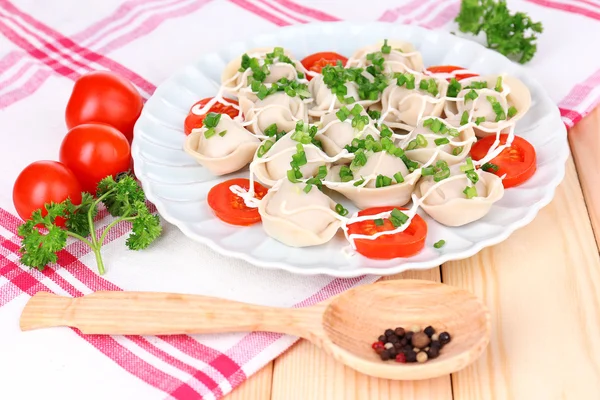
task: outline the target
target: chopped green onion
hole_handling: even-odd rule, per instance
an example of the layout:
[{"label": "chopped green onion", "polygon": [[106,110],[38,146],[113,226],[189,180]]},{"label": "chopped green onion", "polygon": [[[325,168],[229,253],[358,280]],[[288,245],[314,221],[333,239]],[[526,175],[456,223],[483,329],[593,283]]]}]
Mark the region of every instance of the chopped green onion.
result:
[{"label": "chopped green onion", "polygon": [[468,179],[474,184],[478,182],[479,181],[479,177],[474,169],[473,171],[468,171],[466,174]]},{"label": "chopped green onion", "polygon": [[383,46],[381,48],[381,53],[386,54],[390,54],[391,50],[391,46],[388,45],[388,40],[386,39],[385,38]]},{"label": "chopped green onion", "polygon": [[228,130],[224,130],[224,131],[219,132],[219,135],[220,137],[224,137],[226,135],[227,131]]},{"label": "chopped green onion", "polygon": [[342,120],[342,122],[346,120],[350,114],[350,112],[346,106],[342,106],[339,111],[336,112],[336,115],[341,122]]},{"label": "chopped green onion", "polygon": [[[417,162],[414,161],[409,159],[404,153],[402,150],[400,155],[395,154],[402,159],[409,171],[409,172],[413,172],[419,166]],[[400,150],[402,149],[397,149]]]},{"label": "chopped green onion", "polygon": [[446,240],[439,240],[438,242],[434,243],[434,248],[438,249],[444,246],[446,242],[444,241]]},{"label": "chopped green onion", "polygon": [[243,72],[250,67],[250,56],[249,58],[248,54],[243,54],[241,60],[241,66],[238,70],[239,72]]},{"label": "chopped green onion", "polygon": [[390,217],[390,221],[396,228],[402,225],[408,221],[409,217],[401,211],[395,208],[394,208],[391,213]]},{"label": "chopped green onion", "polygon": [[480,89],[487,88],[488,86],[488,85],[487,81],[473,81],[465,88]]},{"label": "chopped green onion", "polygon": [[323,165],[321,166],[319,166],[318,171],[316,177],[318,179],[323,179],[326,177],[327,173],[327,167]]},{"label": "chopped green onion", "polygon": [[208,128],[215,128],[218,124],[220,120],[222,114],[219,113],[209,112],[204,119],[203,124],[205,126]]},{"label": "chopped green onion", "polygon": [[414,89],[415,87],[415,76],[409,73],[405,72],[406,73],[395,73],[394,76],[396,79],[397,86],[403,86],[403,85],[408,89]]},{"label": "chopped green onion", "polygon": [[299,79],[303,79],[305,78],[305,74],[301,72],[298,72],[297,74],[297,78]]},{"label": "chopped green onion", "polygon": [[391,137],[393,133],[386,125],[382,125],[380,133],[380,136],[383,138],[389,138]]},{"label": "chopped green onion", "polygon": [[393,176],[397,183],[402,183],[404,182],[404,178],[401,172],[397,172],[397,173],[393,175]]},{"label": "chopped green onion", "polygon": [[[300,178],[302,177],[302,175],[300,171],[296,169],[292,169],[287,171],[287,177],[290,182],[294,183],[298,183]],[[298,172],[301,175],[299,176],[298,177]]]},{"label": "chopped green onion", "polygon": [[367,160],[367,158],[365,154],[363,149],[359,149],[354,153],[355,157],[352,161],[350,165],[351,170],[355,171],[366,164]]},{"label": "chopped green onion", "polygon": [[303,190],[304,190],[305,193],[309,193],[311,190],[313,185],[307,183]]},{"label": "chopped green onion", "polygon": [[352,172],[348,166],[344,165],[340,168],[339,174],[340,180],[341,178],[341,182],[348,182],[354,180],[354,177]]},{"label": "chopped green onion", "polygon": [[257,156],[260,158],[262,158],[270,149],[273,146],[274,142],[270,140],[266,140],[266,141],[262,143],[257,152]]},{"label": "chopped green onion", "polygon": [[208,139],[215,135],[216,133],[216,132],[215,128],[211,127],[212,128],[207,129],[204,134],[205,138]]},{"label": "chopped green onion", "polygon": [[357,104],[356,103],[350,112],[350,114],[351,114],[355,117],[359,116],[362,111],[363,111],[363,107],[361,105]]},{"label": "chopped green onion", "polygon": [[[438,119],[431,118],[427,120],[424,122],[432,121],[427,125],[431,131],[435,133],[439,133],[442,129],[442,127],[446,127],[445,126],[442,121]],[[427,126],[425,124],[425,122],[423,126]]]},{"label": "chopped green onion", "polygon": [[475,186],[470,186],[472,187],[467,186],[463,192],[468,200],[469,199],[476,197],[477,197],[477,191]]},{"label": "chopped green onion", "polygon": [[434,167],[425,167],[427,168],[422,168],[421,172],[422,174],[422,176],[430,176],[434,175]]},{"label": "chopped green onion", "polygon": [[460,83],[456,78],[451,78],[447,91],[447,97],[451,97],[456,98],[459,92],[461,91],[462,87]]},{"label": "chopped green onion", "polygon": [[377,110],[370,110],[366,113],[374,120],[378,120],[381,116],[381,112]]},{"label": "chopped green onion", "polygon": [[346,216],[348,214],[348,210],[344,208],[342,204],[338,203],[337,205],[336,203],[335,209],[338,214],[342,216]]},{"label": "chopped green onion", "polygon": [[518,112],[515,106],[510,106],[507,113],[509,118],[511,118],[515,116]]},{"label": "chopped green onion", "polygon": [[444,145],[450,143],[449,139],[447,138],[437,138],[439,139],[435,139],[434,141],[437,147],[438,146]]},{"label": "chopped green onion", "polygon": [[464,96],[464,100],[465,104],[468,100],[470,100],[474,101],[478,97],[478,93],[474,90],[472,89]]},{"label": "chopped green onion", "polygon": [[267,87],[263,84],[262,83],[259,89],[256,93],[257,97],[261,100],[262,100],[267,97],[268,93],[268,91]]},{"label": "chopped green onion", "polygon": [[290,164],[294,167],[299,167],[307,164],[307,161],[306,154],[302,145],[302,144],[298,143],[296,147],[297,148],[297,152],[296,153],[292,155],[292,160]]},{"label": "chopped green onion", "polygon": [[486,121],[486,118],[484,117],[477,117],[475,121],[475,124],[479,126],[480,124],[481,123]]},{"label": "chopped green onion", "polygon": [[257,80],[253,80],[251,83],[251,90],[254,92],[258,92],[262,84],[258,81]]},{"label": "chopped green onion", "polygon": [[495,91],[500,92],[502,92],[503,89],[502,84],[502,76],[498,76],[496,81],[495,90]]},{"label": "chopped green onion", "polygon": [[265,135],[271,137],[276,136],[277,134],[278,128],[276,124],[274,123],[270,125],[264,130]]},{"label": "chopped green onion", "polygon": [[466,125],[469,121],[469,115],[467,111],[464,111],[461,117],[460,124],[462,125]]},{"label": "chopped green onion", "polygon": [[376,188],[385,187],[390,186],[392,183],[392,179],[386,176],[379,174],[376,178]]},{"label": "chopped green onion", "polygon": [[437,96],[439,92],[436,80],[433,78],[429,78],[431,79],[425,79],[420,81],[419,86],[420,89],[425,91],[429,93],[433,96]]},{"label": "chopped green onion", "polygon": [[376,226],[383,226],[384,224],[384,223],[383,219],[375,219],[374,222]]},{"label": "chopped green onion", "polygon": [[416,139],[418,148],[419,147],[426,147],[428,144],[428,142],[426,138],[421,134],[417,134]]},{"label": "chopped green onion", "polygon": [[495,122],[497,122],[501,120],[506,120],[506,114],[502,106],[495,97],[491,96],[486,96],[486,98],[490,103],[491,104],[493,109],[496,114],[496,117]]},{"label": "chopped green onion", "polygon": [[365,182],[365,180],[363,177],[362,179],[354,183],[353,186],[357,187],[361,185]]},{"label": "chopped green onion", "polygon": [[458,137],[460,134],[459,130],[458,130],[454,128],[449,128],[447,132],[446,133],[451,136],[454,137]]},{"label": "chopped green onion", "polygon": [[[440,159],[436,165],[435,172],[433,176],[433,180],[436,182],[439,182],[449,177],[450,175],[450,170],[447,163]],[[440,162],[442,162],[445,164],[440,164]]]},{"label": "chopped green onion", "polygon": [[461,171],[467,173],[465,172],[471,171],[475,169],[473,163],[472,164],[472,159],[471,157],[467,157],[465,161],[466,161],[466,165],[459,166]]},{"label": "chopped green onion", "polygon": [[499,169],[498,165],[488,162],[489,163],[484,163],[481,168],[485,171],[488,172],[497,172]]},{"label": "chopped green onion", "polygon": [[463,150],[463,148],[461,145],[460,147],[456,147],[452,149],[452,155],[457,156],[461,154]]}]

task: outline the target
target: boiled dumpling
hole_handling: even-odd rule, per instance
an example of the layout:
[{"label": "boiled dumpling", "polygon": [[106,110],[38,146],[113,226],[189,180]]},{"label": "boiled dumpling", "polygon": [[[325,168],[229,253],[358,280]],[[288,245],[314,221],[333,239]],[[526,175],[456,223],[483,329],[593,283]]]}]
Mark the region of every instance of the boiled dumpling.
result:
[{"label": "boiled dumpling", "polygon": [[[424,177],[419,184],[415,193],[420,199],[422,209],[436,221],[447,226],[461,226],[477,220],[485,216],[490,210],[492,205],[503,197],[504,189],[501,179],[494,174],[480,170],[476,172],[480,179],[474,184],[460,168],[462,164],[456,164],[449,167],[451,176],[439,182],[435,182],[432,176]],[[473,197],[468,198],[466,191]],[[475,189],[466,190],[470,187]]]},{"label": "boiled dumpling", "polygon": [[[268,73],[263,82],[266,84],[276,82],[283,77],[289,80],[297,80],[298,74],[302,69],[299,61],[293,59],[292,55],[286,50],[279,48],[268,47],[266,48],[259,48],[253,49],[244,54],[251,58],[258,58],[260,65],[264,65],[264,62],[267,58],[267,54],[276,54],[273,60],[274,62],[267,67]],[[242,66],[243,55],[229,62],[225,68],[221,77],[221,82],[226,92],[230,93],[237,96],[241,90],[249,86],[248,78],[254,74],[250,68],[243,71],[239,71]],[[278,54],[282,56],[286,57],[285,61],[281,61]]]},{"label": "boiled dumpling", "polygon": [[[340,193],[349,199],[359,208],[364,209],[372,207],[393,205],[402,206],[409,202],[416,183],[421,176],[420,169],[410,172],[403,160],[384,151],[369,155],[365,164],[357,168],[352,164],[348,166],[337,165],[330,169],[324,183],[329,188]],[[348,167],[352,172],[351,181],[348,174]],[[361,182],[360,186],[356,182]]]},{"label": "boiled dumpling", "polygon": [[272,188],[260,203],[258,210],[262,220],[262,225],[268,235],[288,246],[295,247],[302,247],[319,245],[330,241],[342,224],[335,210],[336,203],[314,186],[307,194],[304,189],[306,185],[302,183],[293,183],[285,178],[278,187]]},{"label": "boiled dumpling", "polygon": [[403,140],[401,147],[405,149],[407,157],[423,164],[427,163],[436,153],[437,149],[439,152],[433,161],[442,160],[451,165],[459,163],[465,159],[469,153],[472,146],[476,139],[474,131],[471,127],[454,127],[447,121],[436,118],[423,118],[418,124],[416,128]]},{"label": "boiled dumpling", "polygon": [[[323,75],[316,75],[310,82],[308,86],[308,90],[312,94],[313,102],[311,107],[308,112],[308,116],[319,117],[330,112],[339,110],[343,105],[337,97],[327,86],[323,80]],[[379,100],[359,100],[358,86],[355,82],[349,81],[344,84],[347,90],[347,94],[343,97],[346,98],[351,97],[355,99],[355,103],[365,107],[376,103]]]},{"label": "boiled dumpling", "polygon": [[[389,54],[381,54],[384,59],[384,73],[404,72],[407,68],[419,72],[423,71],[423,63],[421,54],[417,51],[411,43],[395,40],[388,40],[387,45],[391,47]],[[384,41],[377,43],[377,44],[366,46],[356,51],[348,61],[347,66],[352,67],[363,67],[373,64],[366,56],[371,53],[381,52]]]},{"label": "boiled dumpling", "polygon": [[447,117],[458,120],[466,120],[475,124],[474,129],[476,136],[484,137],[506,128],[521,118],[529,110],[531,103],[531,97],[529,89],[524,85],[522,81],[514,77],[498,75],[485,76],[468,78],[460,81],[462,88],[458,93],[457,100],[447,100],[444,109]]},{"label": "boiled dumpling", "polygon": [[[414,74],[406,72],[394,81],[383,91],[381,102],[382,106],[382,115],[384,118],[384,123],[390,127],[410,130],[415,127],[422,116],[429,116],[438,117],[443,113],[445,101],[444,99],[448,85],[447,81],[429,77],[419,74]],[[401,86],[397,84],[401,82]]]},{"label": "boiled dumpling", "polygon": [[220,118],[218,123],[211,131],[205,126],[201,128],[193,130],[191,134],[187,136],[184,145],[185,152],[189,154],[199,163],[216,175],[222,175],[237,171],[249,163],[260,144],[260,140],[227,114],[220,114]]},{"label": "boiled dumpling", "polygon": [[[366,124],[360,129],[356,126],[352,127],[353,118],[347,118],[342,122],[335,112],[329,112],[321,117],[320,122],[320,133],[316,135],[316,139],[321,141],[323,149],[327,155],[333,157],[337,155],[343,150],[346,145],[350,145],[354,139],[361,139],[371,134],[376,140],[379,136],[379,131],[372,125]],[[362,122],[371,121],[367,114],[363,109],[359,115],[363,119]]]},{"label": "boiled dumpling", "polygon": [[[253,163],[253,170],[259,181],[268,186],[272,186],[279,180],[287,177],[287,172],[292,168],[290,164],[293,155],[297,154],[300,143],[292,138],[294,131],[288,133],[272,145],[266,153],[260,157],[258,153],[255,155]],[[302,145],[307,163],[299,167],[301,173],[303,178],[308,178],[317,174],[320,166],[324,166],[328,167],[331,163],[327,161],[327,155],[321,150],[313,144]]]},{"label": "boiled dumpling", "polygon": [[264,134],[264,131],[273,124],[276,124],[278,132],[283,131],[287,132],[294,129],[298,120],[306,121],[308,117],[306,104],[297,96],[291,97],[284,92],[278,92],[268,96],[262,100],[258,100],[253,102],[242,96],[239,103],[246,121],[253,121],[247,128],[256,134]]}]

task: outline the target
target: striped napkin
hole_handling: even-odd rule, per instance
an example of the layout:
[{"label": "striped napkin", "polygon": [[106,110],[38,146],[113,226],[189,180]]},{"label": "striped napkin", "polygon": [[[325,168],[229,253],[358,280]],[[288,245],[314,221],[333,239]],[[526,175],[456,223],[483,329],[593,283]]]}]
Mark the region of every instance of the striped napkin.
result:
[{"label": "striped napkin", "polygon": [[[129,225],[118,225],[103,250],[108,274],[101,278],[97,275],[93,257],[84,245],[74,241],[61,253],[57,264],[41,272],[19,265],[17,227],[20,222],[12,205],[12,185],[19,172],[33,160],[57,159],[59,145],[66,131],[64,109],[74,81],[89,70],[109,69],[129,78],[146,98],[175,70],[195,60],[203,52],[215,50],[234,41],[292,24],[342,20],[377,20],[401,24],[416,24],[432,29],[457,30],[453,20],[461,4],[456,0],[313,1],[289,0],[109,0],[90,2],[75,0],[0,0],[0,124],[3,141],[0,151],[0,337],[0,399],[34,399],[59,395],[64,399],[214,399],[222,397],[294,343],[297,338],[264,333],[157,337],[121,336],[83,336],[77,330],[62,328],[20,333],[18,317],[28,298],[38,291],[49,291],[64,295],[77,296],[99,290],[153,290],[212,295],[252,303],[289,307],[310,305],[357,285],[373,281],[377,278],[332,279],[324,276],[306,277],[257,268],[238,260],[230,260],[190,240],[169,224],[160,240],[147,250],[136,252],[125,250],[124,241]],[[544,24],[545,31],[539,41],[539,52],[527,66],[560,108],[566,126],[572,127],[597,104],[600,98],[600,60],[587,43],[600,36],[600,0],[531,0],[509,2],[509,9],[525,11]],[[112,219],[104,210],[98,215],[98,225],[107,225]]]}]

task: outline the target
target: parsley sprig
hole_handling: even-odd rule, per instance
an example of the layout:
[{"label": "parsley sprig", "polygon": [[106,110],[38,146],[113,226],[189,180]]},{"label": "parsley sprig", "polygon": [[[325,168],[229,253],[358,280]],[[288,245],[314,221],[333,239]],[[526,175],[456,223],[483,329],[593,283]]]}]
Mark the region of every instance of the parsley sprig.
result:
[{"label": "parsley sprig", "polygon": [[544,31],[541,22],[533,22],[527,14],[522,12],[510,13],[505,0],[462,0],[460,10],[455,20],[461,32],[477,35],[482,31],[486,33],[487,46],[506,56],[514,58],[520,63],[524,64],[531,60],[537,51],[536,36]]},{"label": "parsley sprig", "polygon": [[[21,262],[25,265],[42,270],[50,263],[58,261],[58,253],[66,247],[68,237],[73,237],[87,244],[92,250],[95,256],[100,275],[106,273],[101,253],[101,247],[112,228],[122,221],[128,221],[132,223],[132,231],[125,243],[130,250],[139,250],[147,248],[162,232],[159,217],[151,213],[146,205],[144,192],[131,175],[124,175],[116,180],[111,177],[104,178],[98,185],[97,199],[88,193],[83,193],[81,203],[77,205],[73,204],[69,199],[59,203],[51,203],[44,205],[48,215],[42,216],[41,210],[36,210],[28,220],[18,227],[18,234],[22,239],[20,252],[21,256]],[[117,218],[113,221],[98,235],[93,221],[101,202],[105,205],[109,213]],[[65,229],[55,223],[58,217],[65,219]],[[45,229],[38,229],[40,225]]]}]

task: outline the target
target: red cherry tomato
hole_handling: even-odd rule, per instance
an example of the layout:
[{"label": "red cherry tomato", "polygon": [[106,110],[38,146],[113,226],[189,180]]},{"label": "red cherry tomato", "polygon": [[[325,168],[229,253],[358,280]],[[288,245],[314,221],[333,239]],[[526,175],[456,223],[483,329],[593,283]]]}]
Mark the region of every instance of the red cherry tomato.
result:
[{"label": "red cherry tomato", "polygon": [[[320,73],[325,65],[336,65],[337,61],[341,61],[344,66],[348,59],[340,54],[333,52],[319,52],[310,55],[304,58],[301,62],[302,64],[307,70],[315,72]],[[307,75],[307,79],[311,80],[313,76]]]},{"label": "red cherry tomato", "polygon": [[[70,169],[60,162],[54,161],[37,161],[30,164],[18,175],[13,188],[13,200],[15,208],[19,216],[24,220],[29,219],[35,210],[42,209],[42,216],[48,215],[44,205],[52,202],[56,203],[61,202],[69,198],[75,204],[80,204],[82,199],[81,192],[81,187],[74,174]],[[60,226],[64,226],[64,219],[59,217],[54,222]]]},{"label": "red cherry tomato", "polygon": [[[238,115],[238,110],[231,106],[225,105],[217,102],[208,110],[206,114],[200,115],[192,113],[192,109],[197,105],[201,108],[205,106],[213,97],[205,98],[195,103],[191,108],[184,122],[184,131],[186,135],[189,135],[193,129],[201,128],[203,125],[203,120],[209,112],[224,114],[228,114],[232,119]],[[233,104],[238,105],[238,101],[228,98],[224,98],[225,101]]]},{"label": "red cherry tomato", "polygon": [[[393,234],[380,236],[373,240],[369,239],[356,239],[355,242],[357,252],[368,258],[375,259],[389,259],[401,257],[409,257],[418,253],[424,248],[428,228],[426,223],[419,215],[415,215],[410,224],[404,231]],[[379,226],[372,220],[367,220],[353,223],[348,226],[348,234],[374,235],[379,232],[393,230],[397,228],[387,219],[383,219],[383,224]],[[389,206],[365,209],[359,212],[357,216],[373,215],[392,210],[396,208],[400,210],[407,210],[404,208]]]},{"label": "red cherry tomato", "polygon": [[[503,187],[508,188],[520,185],[532,177],[536,170],[536,153],[534,147],[527,141],[521,137],[515,136],[511,146],[505,149],[496,157],[489,162],[497,167],[497,170],[489,169],[487,171],[499,176],[507,175],[503,180]],[[471,149],[471,155],[473,160],[479,160],[485,157],[496,139],[496,135],[490,135],[476,142]],[[508,134],[500,134],[500,145],[506,144]]]},{"label": "red cherry tomato", "polygon": [[[243,199],[230,191],[230,186],[237,185],[247,190],[249,189],[249,180],[245,178],[238,178],[225,181],[216,185],[209,191],[207,199],[208,204],[214,212],[217,217],[223,221],[233,225],[244,226],[249,226],[262,220],[257,208],[250,208],[246,206]],[[255,198],[262,199],[267,193],[268,189],[254,181]]]},{"label": "red cherry tomato", "polygon": [[[436,66],[428,67],[426,70],[434,74],[440,73],[444,74],[451,73],[458,70],[464,70],[464,68],[462,67],[450,65],[444,65],[440,66]],[[458,80],[460,80],[471,77],[478,76],[478,74],[470,73],[466,73],[462,74],[458,74],[454,76]],[[451,78],[448,78],[449,82]]]},{"label": "red cherry tomato", "polygon": [[128,171],[130,166],[130,146],[126,138],[116,129],[110,126],[101,124],[82,124],[70,130],[65,137],[61,145],[59,155],[60,161],[71,169],[80,183],[83,190],[95,195],[98,182],[111,174],[114,178],[119,173]]},{"label": "red cherry tomato", "polygon": [[131,144],[133,137],[133,127],[141,112],[143,105],[143,100],[140,94],[128,80],[110,71],[95,71],[84,75],[76,81],[67,105],[65,118],[67,127],[71,129],[78,125],[86,123],[104,123],[112,126],[121,132]]}]

